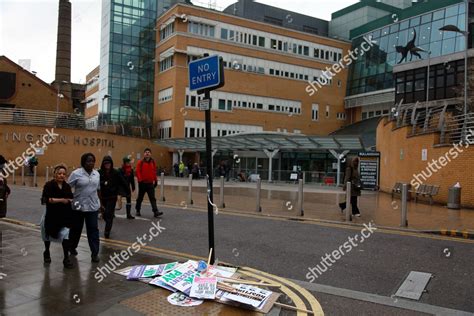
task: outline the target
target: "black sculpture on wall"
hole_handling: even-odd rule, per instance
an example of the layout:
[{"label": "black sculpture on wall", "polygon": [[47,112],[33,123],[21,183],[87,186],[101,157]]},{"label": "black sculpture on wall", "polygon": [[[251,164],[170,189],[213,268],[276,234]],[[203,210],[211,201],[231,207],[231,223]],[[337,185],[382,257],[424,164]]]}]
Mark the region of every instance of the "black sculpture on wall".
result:
[{"label": "black sculpture on wall", "polygon": [[410,53],[410,61],[412,61],[413,57],[413,55],[417,56],[420,59],[422,59],[421,55],[417,52],[424,51],[423,49],[416,46],[415,43],[417,35],[415,28],[414,30],[414,36],[412,40],[408,42],[408,43],[405,47],[403,46],[396,46],[396,50],[397,52],[402,54],[402,59],[397,63],[399,64],[403,62],[403,60],[407,60],[408,53]]}]

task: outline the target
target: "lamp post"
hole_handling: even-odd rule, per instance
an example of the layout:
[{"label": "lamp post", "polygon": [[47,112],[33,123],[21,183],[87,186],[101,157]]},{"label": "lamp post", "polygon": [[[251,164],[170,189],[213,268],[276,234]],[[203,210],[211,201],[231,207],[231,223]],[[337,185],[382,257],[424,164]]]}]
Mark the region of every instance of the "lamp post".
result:
[{"label": "lamp post", "polygon": [[465,31],[461,31],[457,26],[453,25],[448,25],[444,26],[439,29],[441,31],[447,31],[454,32],[462,34],[465,38],[465,64],[464,68],[465,72],[464,77],[464,114],[466,117],[467,113],[467,103],[468,95],[467,97],[468,89],[467,85],[468,71],[468,36],[469,34],[468,29],[468,25],[469,17],[468,19],[469,11],[468,1],[466,1],[466,29]]},{"label": "lamp post", "polygon": [[427,51],[426,53],[428,54],[428,59],[427,74],[427,78],[426,91],[427,89],[426,96],[426,111],[428,108],[429,97],[430,81],[430,61],[431,51]]}]

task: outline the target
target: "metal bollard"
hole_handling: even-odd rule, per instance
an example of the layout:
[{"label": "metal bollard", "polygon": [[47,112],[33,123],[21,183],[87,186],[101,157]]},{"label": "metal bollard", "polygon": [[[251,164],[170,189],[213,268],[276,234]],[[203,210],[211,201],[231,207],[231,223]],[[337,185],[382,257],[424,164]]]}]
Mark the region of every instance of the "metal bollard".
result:
[{"label": "metal bollard", "polygon": [[158,199],[162,202],[165,202],[164,189],[164,173],[161,173],[160,176],[160,199]]},{"label": "metal bollard", "polygon": [[38,186],[37,181],[37,166],[34,166],[33,175],[33,186],[37,187]]},{"label": "metal bollard", "polygon": [[407,227],[408,225],[407,214],[407,210],[408,190],[408,185],[406,184],[402,184],[402,198],[401,196],[402,201],[401,216],[401,221],[400,226],[403,227]]},{"label": "metal bollard", "polygon": [[257,179],[256,197],[256,211],[258,212],[262,212],[261,203],[261,178]]},{"label": "metal bollard", "polygon": [[188,192],[188,202],[187,200],[188,205],[192,205],[193,204],[192,195],[192,174],[189,175]]},{"label": "metal bollard", "polygon": [[22,165],[21,172],[21,182],[24,187],[26,185],[25,181],[24,172],[24,165]]},{"label": "metal bollard", "polygon": [[303,204],[304,200],[303,195],[304,194],[303,189],[303,179],[299,179],[298,192],[298,211],[300,216],[304,216]]},{"label": "metal bollard", "polygon": [[45,183],[47,183],[49,180],[49,166],[47,166],[46,169],[45,179]]},{"label": "metal bollard", "polygon": [[225,208],[224,197],[224,176],[220,176],[220,197],[219,208]]},{"label": "metal bollard", "polygon": [[351,195],[351,182],[347,182],[346,185],[346,206],[345,219],[348,223],[348,221],[352,221],[352,214]]}]

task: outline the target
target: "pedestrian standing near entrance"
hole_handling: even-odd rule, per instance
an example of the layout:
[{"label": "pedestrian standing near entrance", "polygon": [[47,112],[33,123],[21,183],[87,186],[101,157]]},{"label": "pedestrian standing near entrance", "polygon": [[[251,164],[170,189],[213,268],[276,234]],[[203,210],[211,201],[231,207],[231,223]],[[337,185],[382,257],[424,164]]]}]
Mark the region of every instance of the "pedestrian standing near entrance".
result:
[{"label": "pedestrian standing near entrance", "polygon": [[135,176],[134,171],[131,165],[130,160],[128,157],[124,157],[123,160],[123,164],[119,171],[125,180],[127,184],[127,190],[131,192],[126,197],[126,209],[127,219],[134,219],[136,218],[131,215],[131,193],[135,191]]},{"label": "pedestrian standing near entrance", "polygon": [[96,161],[95,156],[91,153],[87,153],[81,156],[81,167],[72,172],[68,180],[69,185],[74,189],[74,197],[72,205],[73,211],[73,221],[70,235],[71,245],[70,254],[77,255],[77,247],[79,243],[84,223],[86,224],[87,236],[89,245],[91,252],[91,262],[100,262],[98,257],[100,242],[98,224],[98,212],[101,207],[99,198],[100,182],[100,176],[98,171],[94,170],[94,166]]},{"label": "pedestrian standing near entrance", "polygon": [[56,242],[61,242],[64,256],[63,262],[64,268],[73,268],[73,265],[69,258],[70,243],[69,238],[72,221],[72,212],[71,203],[73,200],[73,194],[70,185],[65,181],[67,177],[67,170],[66,166],[61,164],[54,168],[54,179],[46,183],[43,189],[41,201],[43,205],[46,205],[46,211],[41,220],[41,235],[46,249],[43,253],[44,263],[51,264],[50,247],[51,241]]},{"label": "pedestrian standing near entrance", "polygon": [[5,172],[4,167],[7,161],[6,160],[1,154],[0,157],[0,218],[6,217],[7,209],[7,201],[9,194],[10,196],[11,191],[7,183],[7,179],[6,177],[7,173]]},{"label": "pedestrian standing near entrance", "polygon": [[184,161],[180,161],[178,168],[179,170],[179,175],[180,177],[184,177],[184,174],[185,166],[183,162]]},{"label": "pedestrian standing near entrance", "polygon": [[99,172],[100,176],[100,196],[101,204],[104,210],[104,218],[105,224],[104,237],[108,239],[111,231],[115,214],[115,208],[117,201],[118,195],[130,196],[130,191],[125,180],[118,171],[113,168],[113,159],[109,156],[104,156]]},{"label": "pedestrian standing near entrance", "polygon": [[138,195],[136,202],[136,216],[141,216],[141,205],[146,192],[151,204],[154,215],[154,217],[158,217],[164,214],[160,212],[157,207],[155,195],[155,189],[157,185],[157,175],[156,164],[151,155],[151,151],[148,147],[144,151],[144,158],[138,161],[136,169],[136,173],[138,182],[138,186],[139,190]]},{"label": "pedestrian standing near entrance", "polygon": [[[352,208],[352,214],[357,217],[361,216],[360,212],[358,208],[358,197],[361,196],[361,185],[359,173],[358,169],[359,163],[359,159],[360,158],[356,157],[351,160],[348,167],[346,168],[344,180],[343,190],[346,191],[347,182],[351,182],[351,197],[350,201]],[[342,213],[347,206],[347,201],[339,204]]]},{"label": "pedestrian standing near entrance", "polygon": [[175,176],[175,177],[179,177],[179,167],[178,163],[176,163],[173,165]]}]

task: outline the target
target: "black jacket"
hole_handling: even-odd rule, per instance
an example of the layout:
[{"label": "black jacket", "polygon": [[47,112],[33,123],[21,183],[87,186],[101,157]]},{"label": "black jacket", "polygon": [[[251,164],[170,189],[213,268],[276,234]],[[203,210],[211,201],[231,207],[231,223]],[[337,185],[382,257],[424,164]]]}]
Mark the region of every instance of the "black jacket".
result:
[{"label": "black jacket", "polygon": [[132,167],[131,172],[129,176],[126,176],[123,168],[120,168],[119,171],[120,175],[124,178],[129,188],[131,185],[131,188],[134,192],[135,188],[135,174],[133,169]]},{"label": "black jacket", "polygon": [[73,194],[70,185],[64,181],[61,189],[55,180],[52,180],[47,182],[44,186],[41,199],[42,204],[46,204],[45,229],[47,235],[57,239],[60,230],[64,227],[71,227],[72,221],[72,211],[71,204],[55,203],[49,203],[49,198],[60,198],[73,199]]},{"label": "black jacket", "polygon": [[[127,196],[130,195],[130,188],[126,181],[117,170],[113,168],[113,161],[109,156],[105,156],[103,160],[99,171],[100,177],[100,194],[102,199],[112,199],[117,197],[117,195]],[[111,161],[111,167],[110,172],[106,173],[104,166],[105,161]]]}]

